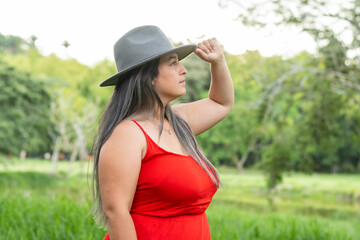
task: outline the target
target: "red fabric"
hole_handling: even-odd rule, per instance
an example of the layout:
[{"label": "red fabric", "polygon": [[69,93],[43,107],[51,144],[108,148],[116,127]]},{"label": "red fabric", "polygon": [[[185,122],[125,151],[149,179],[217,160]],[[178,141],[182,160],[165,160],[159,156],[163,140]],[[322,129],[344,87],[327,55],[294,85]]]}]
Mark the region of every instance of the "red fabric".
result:
[{"label": "red fabric", "polygon": [[[134,223],[138,240],[160,240],[164,239],[187,240],[210,240],[210,231],[208,221],[205,212],[217,188],[208,175],[191,156],[186,156],[169,152],[163,149],[154,142],[147,134],[138,123],[134,121],[144,133],[147,143],[147,151],[143,159],[136,191],[130,213]],[[110,240],[108,233],[103,240]]]}]

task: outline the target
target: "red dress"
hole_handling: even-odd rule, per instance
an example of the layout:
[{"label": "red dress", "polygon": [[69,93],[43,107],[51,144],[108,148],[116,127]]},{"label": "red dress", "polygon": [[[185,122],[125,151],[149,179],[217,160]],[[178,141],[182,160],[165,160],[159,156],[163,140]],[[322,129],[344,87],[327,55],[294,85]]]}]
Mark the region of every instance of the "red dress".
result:
[{"label": "red dress", "polygon": [[[211,201],[213,196],[217,190],[217,187],[206,173],[192,157],[178,154],[167,151],[160,147],[152,140],[138,123],[133,121],[138,125],[145,135],[147,143],[147,151],[143,159],[136,190],[132,206],[130,213],[135,226],[138,240],[210,240],[210,233],[209,224],[205,212]],[[110,240],[108,233],[103,240]]]}]

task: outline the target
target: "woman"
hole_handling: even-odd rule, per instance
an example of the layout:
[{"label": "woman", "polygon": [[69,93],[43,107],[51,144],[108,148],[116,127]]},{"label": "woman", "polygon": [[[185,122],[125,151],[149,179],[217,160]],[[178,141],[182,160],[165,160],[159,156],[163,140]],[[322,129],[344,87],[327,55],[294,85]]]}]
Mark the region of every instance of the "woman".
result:
[{"label": "woman", "polygon": [[[101,120],[97,140],[94,145],[94,197],[93,212],[97,220],[108,228],[109,234],[104,237],[111,240],[126,239],[159,239],[210,239],[210,231],[205,212],[219,185],[219,179],[215,168],[205,156],[196,142],[195,136],[209,129],[225,117],[231,109],[234,101],[232,81],[223,52],[215,40],[207,40],[197,45],[186,45],[175,48],[157,26],[143,26],[131,30],[118,40],[114,47],[115,60],[118,73],[102,82],[100,86],[117,85]],[[212,80],[209,92],[209,98],[190,103],[171,106],[170,102],[185,94],[185,76],[187,71],[179,61],[194,51],[203,60],[210,63]]]}]

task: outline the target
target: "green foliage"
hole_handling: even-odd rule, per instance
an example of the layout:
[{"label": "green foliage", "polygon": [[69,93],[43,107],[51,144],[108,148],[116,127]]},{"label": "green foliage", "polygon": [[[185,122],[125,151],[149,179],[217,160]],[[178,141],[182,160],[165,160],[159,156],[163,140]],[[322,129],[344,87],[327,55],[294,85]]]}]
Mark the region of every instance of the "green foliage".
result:
[{"label": "green foliage", "polygon": [[307,1],[300,0],[292,1],[286,0],[262,2],[254,2],[247,4],[241,4],[237,1],[222,1],[223,6],[235,3],[239,11],[239,20],[247,26],[265,28],[269,26],[281,28],[292,26],[312,36],[318,47],[316,55],[312,56],[306,53],[301,53],[290,59],[272,58],[274,62],[268,59],[267,67],[260,67],[261,73],[253,76],[260,88],[260,93],[254,98],[259,100],[255,110],[258,123],[258,131],[246,151],[239,152],[246,158],[250,152],[256,152],[261,155],[262,163],[258,165],[268,174],[268,187],[274,187],[282,178],[282,172],[288,169],[309,172],[313,171],[340,172],[359,172],[359,148],[360,134],[359,127],[360,121],[358,113],[360,87],[359,58],[356,54],[360,45],[359,32],[360,19],[358,18],[360,1],[347,1],[346,4],[339,5],[333,2],[326,2],[321,0]]},{"label": "green foliage", "polygon": [[84,80],[89,71],[89,67],[80,63],[74,59],[62,59],[57,56],[54,53],[47,56],[42,56],[38,49],[30,49],[23,54],[11,55],[4,55],[3,57],[6,62],[12,66],[15,66],[21,70],[28,72],[30,72],[34,75],[51,79],[49,88],[53,88],[66,87],[75,89],[78,83]]},{"label": "green foliage", "polygon": [[0,153],[7,154],[17,154],[22,150],[37,152],[42,151],[49,148],[47,130],[52,125],[49,120],[51,96],[45,87],[45,82],[32,76],[31,74],[23,72],[0,61],[0,110],[1,114],[0,129]]},{"label": "green foliage", "polygon": [[279,134],[279,136],[274,139],[274,143],[268,145],[262,149],[262,159],[261,166],[264,170],[267,175],[267,185],[268,189],[272,189],[278,184],[282,181],[282,173],[288,169],[288,165],[290,158],[290,151],[289,146],[286,141],[288,139],[283,139],[281,138],[287,136],[283,134]]},{"label": "green foliage", "polygon": [[25,50],[28,44],[25,40],[17,36],[10,35],[8,36],[2,35],[0,32],[0,53],[9,53],[14,55],[15,54],[23,53]]},{"label": "green foliage", "polygon": [[75,87],[76,87],[81,95],[86,99],[91,101],[95,103],[99,106],[99,109],[104,109],[113,91],[114,87],[106,87],[100,88],[99,85],[102,81],[116,73],[116,69],[114,63],[111,61],[106,59],[100,62],[99,62],[87,71],[87,73],[80,82],[77,83]]},{"label": "green foliage", "polygon": [[[29,49],[15,55],[9,54],[2,55],[2,60],[22,71],[31,72],[32,75],[46,80],[45,88],[52,96],[51,101],[46,101],[49,106],[50,113],[48,118],[49,123],[46,129],[48,138],[33,138],[41,142],[46,143],[46,148],[41,149],[41,154],[45,152],[58,151],[63,153],[70,157],[79,155],[79,158],[85,159],[91,147],[94,135],[96,131],[100,110],[104,109],[107,102],[112,92],[112,88],[98,88],[101,81],[115,73],[114,64],[107,60],[102,61],[92,67],[86,66],[71,58],[62,59],[53,54],[44,57],[35,46],[36,39],[32,37]],[[14,135],[9,134],[8,138],[15,138]],[[29,154],[35,154],[31,149]]]}]

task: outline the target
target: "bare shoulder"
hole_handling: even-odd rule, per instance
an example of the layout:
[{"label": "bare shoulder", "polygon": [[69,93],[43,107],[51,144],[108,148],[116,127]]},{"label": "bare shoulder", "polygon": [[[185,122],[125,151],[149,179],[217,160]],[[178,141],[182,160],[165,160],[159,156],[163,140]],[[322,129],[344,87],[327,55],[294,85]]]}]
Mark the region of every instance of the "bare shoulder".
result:
[{"label": "bare shoulder", "polygon": [[132,121],[128,120],[124,120],[116,126],[110,136],[103,145],[100,153],[100,157],[110,157],[114,155],[122,154],[119,156],[123,156],[124,152],[126,152],[125,156],[129,154],[135,155],[140,154],[141,158],[146,150],[146,140],[142,132],[138,126]]}]

